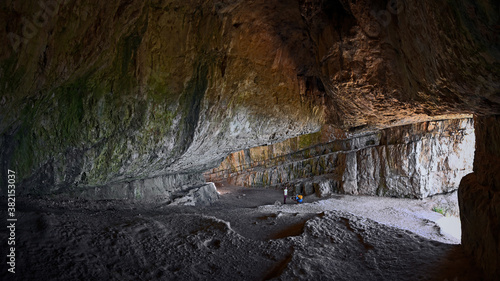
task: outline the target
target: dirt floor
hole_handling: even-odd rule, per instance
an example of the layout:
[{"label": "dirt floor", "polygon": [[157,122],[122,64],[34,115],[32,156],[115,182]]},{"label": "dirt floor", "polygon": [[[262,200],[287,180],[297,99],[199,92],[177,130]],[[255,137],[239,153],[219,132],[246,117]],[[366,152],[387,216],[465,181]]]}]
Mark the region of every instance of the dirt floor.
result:
[{"label": "dirt floor", "polygon": [[[280,190],[242,188],[219,184],[220,199],[211,205],[202,207],[174,206],[126,201],[55,201],[40,199],[23,199],[18,201],[16,232],[16,274],[6,272],[7,228],[1,228],[3,265],[0,280],[441,280],[481,280],[479,273],[464,255],[460,246],[459,220],[453,217],[445,217],[431,209],[443,210],[456,203],[456,193],[422,200],[336,195],[322,199],[312,196],[305,197],[305,203],[297,204],[289,198],[286,205],[282,204],[283,196]],[[0,215],[7,217],[3,206]]]}]

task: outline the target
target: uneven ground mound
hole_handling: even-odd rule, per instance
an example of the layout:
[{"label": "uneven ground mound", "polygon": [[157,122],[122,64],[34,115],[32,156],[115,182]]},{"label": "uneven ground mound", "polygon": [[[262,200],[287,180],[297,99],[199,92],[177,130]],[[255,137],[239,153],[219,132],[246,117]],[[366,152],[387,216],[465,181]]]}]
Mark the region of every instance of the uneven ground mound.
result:
[{"label": "uneven ground mound", "polygon": [[[280,191],[221,187],[221,199],[210,206],[201,207],[183,206],[148,206],[128,201],[58,201],[25,199],[19,206],[19,226],[17,230],[17,254],[16,275],[8,275],[2,270],[3,280],[79,280],[83,279],[116,280],[262,280],[267,279],[288,280],[420,280],[473,280],[478,277],[475,269],[469,265],[459,246],[428,239],[414,232],[383,224],[361,215],[356,215],[339,209],[349,205],[352,209],[369,213],[368,201],[372,200],[372,206],[384,206],[377,197],[365,197],[358,200],[348,197],[323,200],[308,197],[303,205],[276,203],[280,199]],[[420,222],[418,216],[393,217],[391,222],[395,225],[413,221],[416,227]],[[436,225],[423,230],[421,234],[433,232],[435,237],[452,240],[440,234]],[[417,208],[421,201],[407,200],[408,211]],[[430,215],[442,216],[429,210]],[[371,213],[378,214],[374,207]]]}]

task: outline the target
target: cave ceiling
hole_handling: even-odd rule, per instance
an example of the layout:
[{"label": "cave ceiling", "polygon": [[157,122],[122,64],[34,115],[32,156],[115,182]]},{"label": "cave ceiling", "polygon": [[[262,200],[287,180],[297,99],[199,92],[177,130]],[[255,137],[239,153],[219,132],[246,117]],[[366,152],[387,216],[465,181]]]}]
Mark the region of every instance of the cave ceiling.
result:
[{"label": "cave ceiling", "polygon": [[230,152],[278,141],[328,128],[351,130],[382,128],[428,120],[500,113],[499,56],[499,1],[409,1],[334,1],[310,0],[288,1],[160,1],[107,1],[49,0],[43,1],[3,1],[0,6],[0,86],[0,125],[3,165],[15,164],[29,177],[35,171],[49,178],[31,177],[35,182],[93,185],[133,178],[146,178],[182,172],[189,173],[208,169]]}]

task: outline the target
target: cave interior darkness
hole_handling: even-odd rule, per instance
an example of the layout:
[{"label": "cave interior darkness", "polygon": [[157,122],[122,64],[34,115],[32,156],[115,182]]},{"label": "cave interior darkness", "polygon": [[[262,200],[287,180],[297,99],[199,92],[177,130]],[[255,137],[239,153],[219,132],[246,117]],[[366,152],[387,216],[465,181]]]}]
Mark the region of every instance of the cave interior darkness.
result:
[{"label": "cave interior darkness", "polygon": [[[0,280],[475,280],[500,281],[500,2],[493,0],[271,0],[146,0],[97,1],[71,0],[7,1],[0,3],[0,77],[0,219],[5,226],[0,227]],[[304,195],[304,203],[296,204],[292,196]]]}]

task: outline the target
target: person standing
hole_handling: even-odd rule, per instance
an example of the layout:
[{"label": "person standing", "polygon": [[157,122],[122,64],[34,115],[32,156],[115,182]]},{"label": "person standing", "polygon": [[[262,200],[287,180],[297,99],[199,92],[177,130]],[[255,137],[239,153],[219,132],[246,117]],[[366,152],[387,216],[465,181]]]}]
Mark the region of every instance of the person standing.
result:
[{"label": "person standing", "polygon": [[287,186],[285,186],[283,191],[284,199],[284,204],[286,204],[286,201],[288,190]]}]

